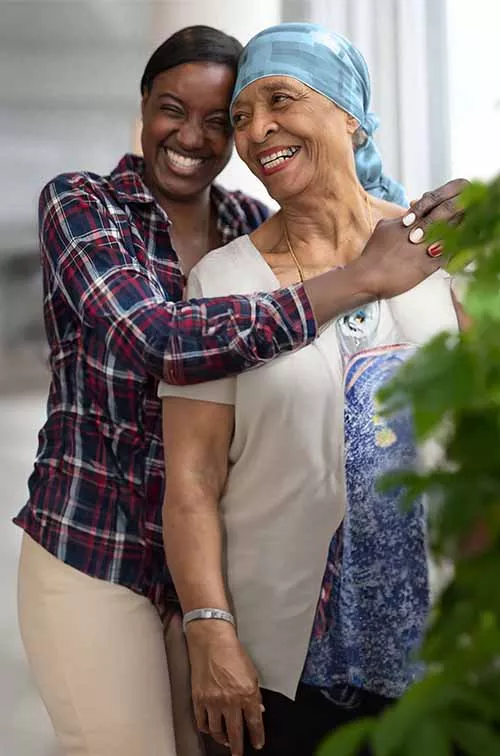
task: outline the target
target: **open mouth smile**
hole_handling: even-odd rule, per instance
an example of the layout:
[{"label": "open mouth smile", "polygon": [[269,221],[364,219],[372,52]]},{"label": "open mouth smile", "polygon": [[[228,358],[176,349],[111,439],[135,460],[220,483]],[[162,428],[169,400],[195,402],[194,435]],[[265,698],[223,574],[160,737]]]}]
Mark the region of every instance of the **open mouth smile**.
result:
[{"label": "open mouth smile", "polygon": [[169,166],[174,172],[185,176],[194,175],[205,162],[207,160],[203,158],[196,158],[183,155],[170,148],[164,148],[163,151],[166,157],[166,161]]},{"label": "open mouth smile", "polygon": [[262,153],[258,158],[260,164],[265,175],[270,175],[284,168],[296,155],[300,151],[300,147],[296,146],[291,146],[267,151],[266,153]]}]

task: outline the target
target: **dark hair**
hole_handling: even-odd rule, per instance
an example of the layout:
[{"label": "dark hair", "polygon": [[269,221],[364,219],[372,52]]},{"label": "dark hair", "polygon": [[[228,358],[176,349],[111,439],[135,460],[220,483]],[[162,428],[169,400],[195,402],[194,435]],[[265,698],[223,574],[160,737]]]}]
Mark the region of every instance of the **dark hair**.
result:
[{"label": "dark hair", "polygon": [[200,25],[196,25],[179,30],[171,36],[157,48],[148,61],[141,80],[140,88],[143,95],[151,89],[154,79],[161,73],[182,64],[194,62],[211,62],[224,64],[231,68],[236,74],[239,57],[243,48],[241,44],[237,39],[211,27]]}]

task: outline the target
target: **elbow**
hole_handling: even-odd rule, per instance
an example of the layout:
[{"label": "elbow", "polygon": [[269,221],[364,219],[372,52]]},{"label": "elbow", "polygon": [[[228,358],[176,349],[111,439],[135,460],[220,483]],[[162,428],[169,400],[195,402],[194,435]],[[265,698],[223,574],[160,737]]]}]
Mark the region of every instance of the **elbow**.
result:
[{"label": "elbow", "polygon": [[164,524],[169,522],[173,524],[188,522],[197,519],[207,513],[218,509],[218,504],[219,498],[214,495],[198,488],[190,487],[185,485],[181,487],[171,486],[167,483],[163,503],[162,515]]},{"label": "elbow", "polygon": [[[170,385],[177,385],[181,386],[196,382],[194,378],[190,376],[189,366],[185,342],[181,348],[172,338],[166,339],[155,337],[147,342],[144,347],[143,360],[146,372],[156,379],[161,380]],[[199,346],[193,346],[191,354],[199,358]],[[198,382],[204,378],[198,376]]]},{"label": "elbow", "polygon": [[190,476],[177,479],[173,473],[170,477],[168,472],[162,511],[164,534],[168,531],[170,536],[181,533],[185,529],[201,526],[207,521],[219,516],[219,505],[222,489],[218,479],[212,480],[207,470],[201,482],[198,478],[194,481]]},{"label": "elbow", "polygon": [[158,343],[157,339],[146,339],[144,345],[142,359],[146,373],[158,380],[162,380],[168,383],[165,373],[165,349]]}]

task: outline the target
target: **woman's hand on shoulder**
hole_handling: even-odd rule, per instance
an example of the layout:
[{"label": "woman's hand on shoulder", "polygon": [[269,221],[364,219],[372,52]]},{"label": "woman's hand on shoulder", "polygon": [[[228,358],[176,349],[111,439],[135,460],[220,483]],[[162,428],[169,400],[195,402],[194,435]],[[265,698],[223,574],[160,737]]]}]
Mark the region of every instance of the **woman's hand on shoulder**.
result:
[{"label": "woman's hand on shoulder", "polygon": [[462,179],[457,179],[446,184],[433,191],[425,193],[403,216],[380,220],[368,242],[361,257],[352,264],[353,272],[362,277],[363,285],[370,298],[385,299],[393,297],[412,288],[434,272],[444,263],[439,248],[426,244],[425,233],[430,224],[438,220],[454,223],[459,222],[462,212],[457,203],[458,197],[468,182]]},{"label": "woman's hand on shoulder", "polygon": [[188,623],[186,634],[191,668],[192,697],[197,725],[200,731],[208,733],[217,742],[230,748],[232,756],[243,756],[244,746],[244,730],[246,726],[253,747],[259,751],[264,744],[263,710],[257,672],[231,625],[215,620]]}]

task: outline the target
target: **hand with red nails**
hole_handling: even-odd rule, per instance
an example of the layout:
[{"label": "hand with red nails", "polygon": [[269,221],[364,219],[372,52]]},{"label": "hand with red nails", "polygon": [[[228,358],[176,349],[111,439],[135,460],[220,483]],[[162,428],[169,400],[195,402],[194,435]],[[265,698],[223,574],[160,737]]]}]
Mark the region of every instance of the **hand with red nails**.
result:
[{"label": "hand with red nails", "polygon": [[436,221],[446,221],[452,225],[458,222],[463,214],[456,201],[468,182],[462,179],[457,179],[449,182],[433,191],[427,192],[418,200],[412,203],[410,211],[400,218],[379,221],[363,252],[362,256],[348,267],[362,277],[364,287],[369,297],[375,297],[380,299],[391,298],[412,288],[434,272],[444,263],[442,245],[438,242],[425,247],[425,235],[429,226]]}]

